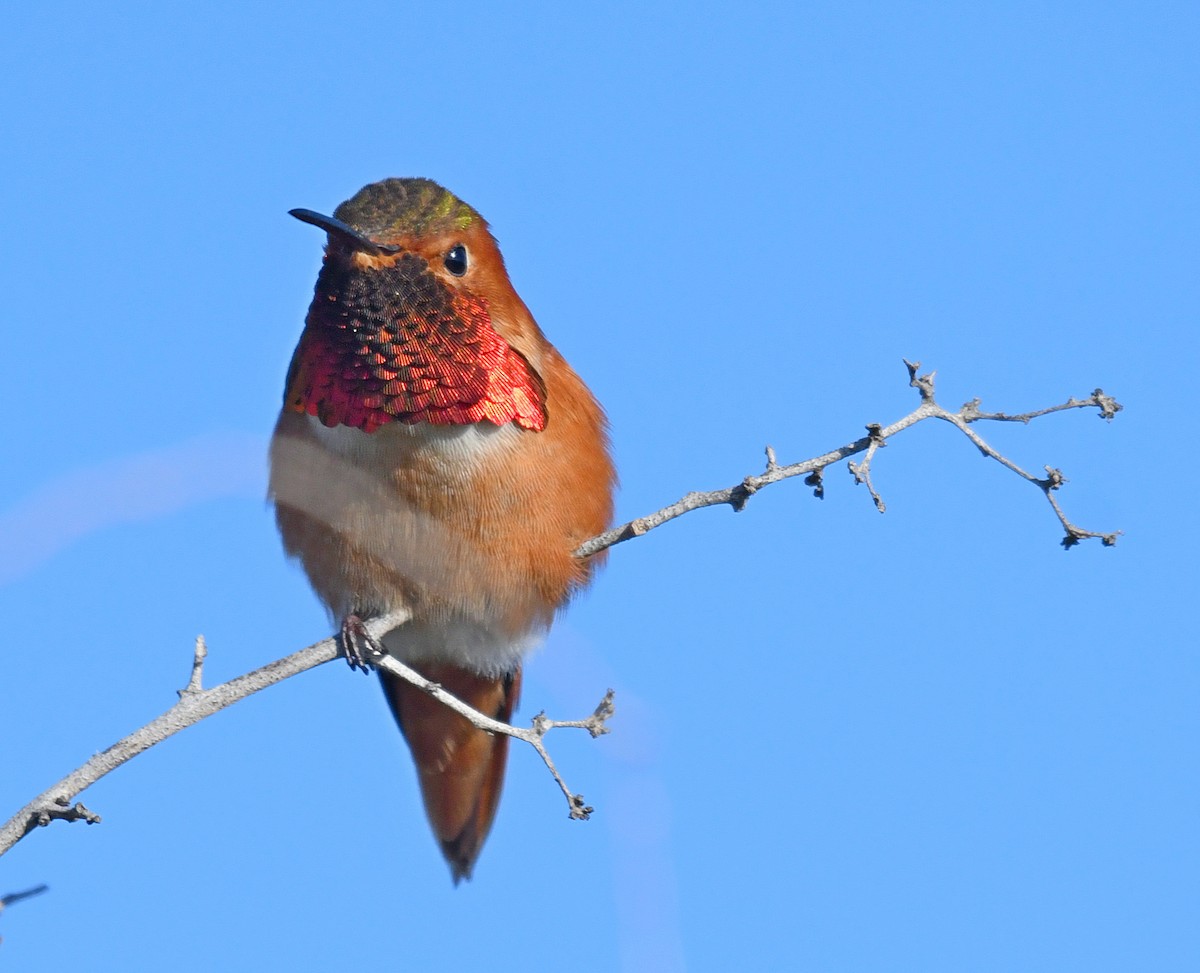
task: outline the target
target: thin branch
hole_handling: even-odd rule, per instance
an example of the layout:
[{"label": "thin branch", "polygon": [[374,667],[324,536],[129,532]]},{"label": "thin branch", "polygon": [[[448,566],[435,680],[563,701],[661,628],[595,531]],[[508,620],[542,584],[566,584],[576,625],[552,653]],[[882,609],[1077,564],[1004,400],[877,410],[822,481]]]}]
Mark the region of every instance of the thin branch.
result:
[{"label": "thin branch", "polygon": [[582,721],[556,721],[546,718],[543,712],[534,717],[531,727],[527,729],[514,727],[480,713],[445,690],[440,684],[431,681],[390,655],[377,655],[371,660],[372,664],[391,673],[424,690],[432,697],[461,715],[479,729],[495,734],[503,734],[530,744],[540,756],[562,791],[568,803],[570,818],[585,821],[595,809],[584,804],[583,796],[572,792],[558,770],[543,742],[543,738],[549,730],[556,728],[586,728],[593,738],[608,733],[606,722],[614,713],[613,690],[609,689],[592,715]]},{"label": "thin branch", "polygon": [[[258,691],[337,657],[338,647],[335,639],[330,638],[208,690],[198,689],[205,651],[203,640],[198,638],[191,679],[175,704],[158,718],[94,756],[84,764],[45,791],[14,815],[0,830],[0,855],[32,830],[64,815],[61,809],[85,789],[132,758],[194,723]],[[91,817],[76,817],[94,823],[100,819],[88,812]]]},{"label": "thin branch", "polygon": [[1043,479],[1030,475],[994,448],[969,427],[978,421],[1028,422],[1041,416],[1072,409],[1097,408],[1101,417],[1110,421],[1123,407],[1097,387],[1090,396],[1041,409],[1014,415],[982,412],[977,398],[952,413],[935,401],[935,372],[919,375],[921,363],[905,361],[910,386],[917,389],[922,399],[918,408],[888,426],[867,425],[868,435],[816,457],[784,466],[776,464],[774,451],[768,446],[768,464],[763,473],[745,477],[740,483],[720,490],[689,493],[676,502],[653,513],[619,525],[583,543],[575,552],[576,556],[587,557],[628,540],[640,536],[688,512],[710,506],[730,505],[736,513],[743,509],[751,496],[763,487],[796,476],[803,476],[818,498],[823,497],[823,470],[832,463],[866,452],[863,462],[848,464],[856,482],[866,484],[876,508],[883,512],[886,506],[870,480],[870,464],[877,450],[900,432],[932,417],[947,421],[964,433],[981,451],[1042,490],[1067,534],[1062,543],[1066,549],[1086,538],[1100,538],[1105,546],[1112,546],[1121,532],[1099,532],[1082,529],[1067,520],[1052,492],[1067,481],[1060,474]]},{"label": "thin branch", "polygon": [[[179,692],[179,700],[159,717],[98,754],[31,801],[0,828],[0,856],[31,831],[55,820],[99,822],[100,817],[79,804],[69,807],[70,800],[104,776],[151,747],[203,719],[259,691],[338,657],[342,653],[337,638],[328,638],[277,661],[207,690],[201,688],[203,666],[207,651],[203,637],[197,637],[189,684]],[[572,818],[586,818],[591,809],[583,807],[581,795],[572,794],[561,778],[541,739],[552,726],[584,726],[595,736],[607,731],[602,724],[612,713],[611,692],[590,719],[576,723],[564,722],[541,727],[536,724],[530,729],[515,728],[481,714],[402,663],[387,655],[373,660],[375,664],[420,687],[485,731],[513,736],[531,744],[550,768],[568,800]],[[369,633],[377,637],[404,623],[408,616],[402,612],[367,621]]]},{"label": "thin branch", "polygon": [[48,891],[49,886],[45,884],[41,884],[32,888],[24,890],[20,892],[10,893],[0,897],[0,911],[17,902],[34,897]]},{"label": "thin branch", "polygon": [[204,662],[207,656],[207,648],[205,639],[203,635],[198,635],[195,641],[192,673],[188,683],[183,689],[177,692],[181,697],[203,693],[202,682]]},{"label": "thin branch", "polygon": [[876,490],[870,478],[870,464],[877,450],[886,443],[882,436],[882,429],[876,422],[867,426],[870,442],[867,448],[865,457],[861,463],[848,462],[848,469],[853,476],[856,484],[866,484],[877,510],[881,513],[886,512],[886,506],[880,495]]},{"label": "thin branch", "polygon": [[[1033,419],[1049,414],[1070,409],[1098,406],[1102,418],[1111,420],[1124,407],[1097,387],[1089,398],[1081,400],[1072,398],[1065,403],[1029,412],[1013,415],[1009,415],[1003,412],[991,413],[980,411],[981,401],[977,398],[965,404],[959,412],[967,422],[982,420],[1028,423]],[[918,362],[915,367],[920,367]]]},{"label": "thin branch", "polygon": [[[1067,534],[1062,543],[1067,547],[1094,536],[1110,547],[1119,534],[1087,531],[1069,522],[1053,494],[1067,481],[1061,471],[1047,466],[1045,479],[1031,475],[991,446],[969,426],[980,421],[1024,422],[1055,412],[1095,406],[1104,419],[1112,419],[1122,406],[1098,388],[1088,397],[1017,415],[982,412],[978,398],[952,413],[936,403],[934,373],[919,376],[920,363],[906,362],[910,386],[919,391],[922,403],[909,414],[887,426],[868,424],[868,435],[810,459],[788,465],[779,465],[773,448],[767,446],[765,470],[723,490],[690,493],[665,508],[612,529],[582,544],[574,554],[583,558],[643,534],[690,511],[724,503],[739,512],[761,487],[800,475],[819,499],[824,493],[823,471],[833,463],[866,452],[863,462],[849,465],[857,482],[865,483],[878,510],[886,508],[870,479],[870,466],[878,450],[897,434],[931,417],[953,424],[983,453],[1042,490]],[[175,733],[260,690],[336,658],[341,652],[337,639],[330,638],[211,689],[203,689],[202,678],[207,649],[203,637],[196,638],[191,675],[177,702],[160,717],[98,754],[29,803],[0,829],[0,855],[32,830],[56,820],[99,822],[99,816],[71,799],[114,769]],[[512,727],[481,714],[391,656],[374,656],[372,663],[418,686],[486,732],[508,735],[530,744],[538,752],[566,797],[572,819],[586,819],[594,810],[567,786],[542,741],[551,728],[584,728],[594,737],[608,732],[606,722],[613,714],[613,692],[609,691],[591,716],[581,721],[554,721],[539,712],[528,729]],[[365,622],[369,634],[375,638],[406,622],[408,615],[396,613]]]}]

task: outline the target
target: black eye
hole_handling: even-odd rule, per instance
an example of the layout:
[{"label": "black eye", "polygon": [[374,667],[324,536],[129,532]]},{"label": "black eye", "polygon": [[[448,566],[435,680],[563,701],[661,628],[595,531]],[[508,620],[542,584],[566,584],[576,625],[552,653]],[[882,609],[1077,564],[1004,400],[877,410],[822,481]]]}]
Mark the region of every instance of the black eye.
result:
[{"label": "black eye", "polygon": [[447,252],[444,258],[444,264],[446,268],[451,274],[461,277],[466,273],[468,266],[468,258],[467,251],[464,245],[458,244]]}]

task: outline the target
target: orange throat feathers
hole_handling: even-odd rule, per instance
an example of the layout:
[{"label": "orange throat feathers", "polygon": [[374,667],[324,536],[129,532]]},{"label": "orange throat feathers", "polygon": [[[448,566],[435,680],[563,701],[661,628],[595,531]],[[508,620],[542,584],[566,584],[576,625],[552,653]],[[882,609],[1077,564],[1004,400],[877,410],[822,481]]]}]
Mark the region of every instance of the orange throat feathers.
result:
[{"label": "orange throat feathers", "polygon": [[545,393],[539,376],[522,355],[512,349],[493,327],[486,300],[459,293],[433,274],[424,258],[406,252],[391,266],[362,268],[327,257],[318,279],[305,329],[289,370],[284,408],[316,417],[326,426],[346,425],[370,433],[391,422],[461,425],[487,421],[498,426],[513,422],[525,429],[540,431],[546,424]]}]

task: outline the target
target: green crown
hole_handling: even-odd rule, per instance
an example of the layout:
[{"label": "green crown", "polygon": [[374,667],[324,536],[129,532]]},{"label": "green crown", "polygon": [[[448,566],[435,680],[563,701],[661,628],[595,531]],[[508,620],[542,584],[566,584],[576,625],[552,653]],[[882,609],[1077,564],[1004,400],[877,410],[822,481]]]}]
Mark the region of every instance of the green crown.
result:
[{"label": "green crown", "polygon": [[474,209],[432,180],[421,178],[391,178],[365,186],[351,198],[338,206],[333,215],[373,239],[381,240],[393,236],[409,234],[431,234],[464,230],[476,220],[483,222],[482,218]]}]

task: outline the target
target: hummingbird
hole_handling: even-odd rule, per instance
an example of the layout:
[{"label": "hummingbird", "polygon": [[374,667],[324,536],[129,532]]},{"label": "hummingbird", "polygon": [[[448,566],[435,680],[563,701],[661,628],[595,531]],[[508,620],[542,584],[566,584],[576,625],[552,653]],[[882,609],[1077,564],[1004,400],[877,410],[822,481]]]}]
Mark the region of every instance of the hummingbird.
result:
[{"label": "hummingbird", "polygon": [[[615,478],[604,411],[595,397],[544,335],[510,281],[498,244],[481,214],[435,182],[421,178],[393,178],[367,185],[328,216],[301,208],[290,214],[327,232],[327,241],[310,308],[286,377],[283,405],[271,442],[269,490],[284,548],[300,562],[314,591],[340,625],[343,649],[354,666],[365,620],[405,611],[409,619],[381,636],[378,646],[484,714],[510,723],[521,689],[522,663],[568,600],[588,583],[601,558],[577,559],[572,551],[610,525]],[[455,881],[469,878],[498,808],[509,738],[485,733],[417,687],[380,669],[383,693],[412,755],[428,819]]]}]

